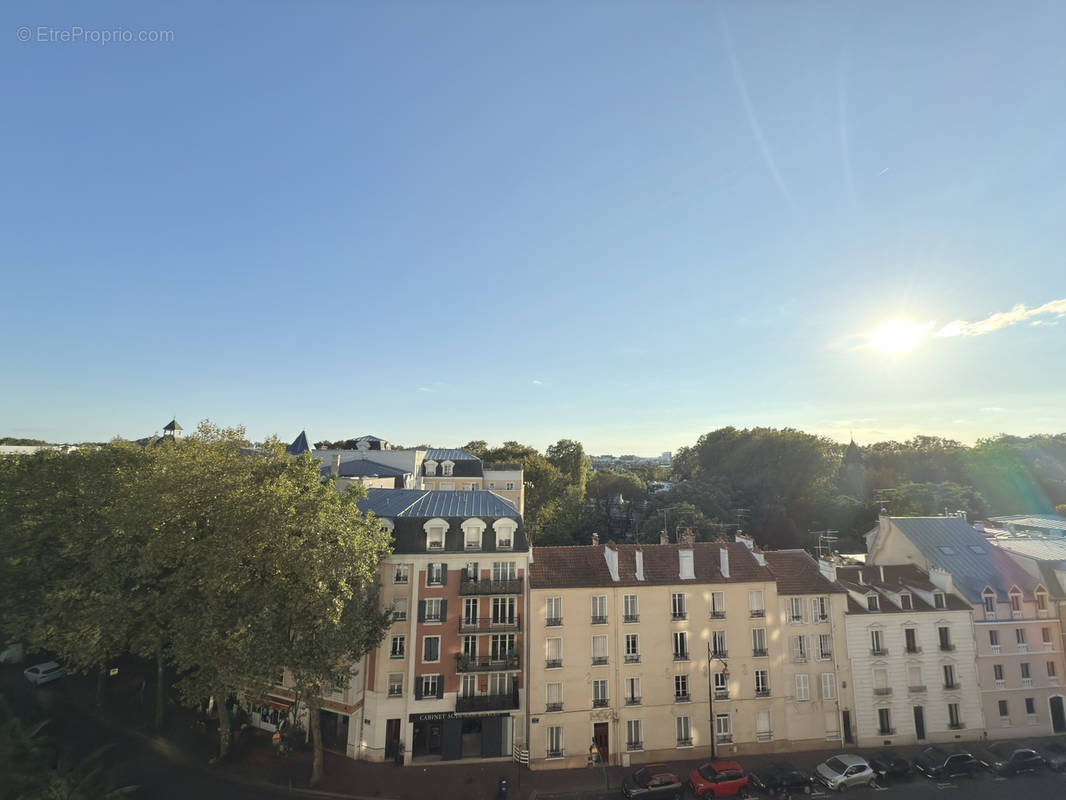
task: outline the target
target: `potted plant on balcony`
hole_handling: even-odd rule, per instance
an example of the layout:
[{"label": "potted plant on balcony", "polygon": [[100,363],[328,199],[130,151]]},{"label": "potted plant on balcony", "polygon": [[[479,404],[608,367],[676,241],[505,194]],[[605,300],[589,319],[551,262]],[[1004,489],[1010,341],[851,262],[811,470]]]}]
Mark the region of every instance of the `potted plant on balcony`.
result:
[{"label": "potted plant on balcony", "polygon": [[472,662],[470,655],[466,653],[457,653],[455,657],[457,662],[457,671],[461,672],[465,672],[470,669]]}]

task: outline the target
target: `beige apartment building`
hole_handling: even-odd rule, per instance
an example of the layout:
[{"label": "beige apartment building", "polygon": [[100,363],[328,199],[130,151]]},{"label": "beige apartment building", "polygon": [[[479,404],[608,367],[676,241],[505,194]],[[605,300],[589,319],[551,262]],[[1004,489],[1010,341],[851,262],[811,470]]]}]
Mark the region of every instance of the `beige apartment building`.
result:
[{"label": "beige apartment building", "polygon": [[851,703],[841,693],[847,681],[835,659],[846,654],[843,620],[846,596],[841,588],[823,577],[816,562],[800,550],[763,555],[745,536],[728,543],[693,542],[689,533],[678,544],[640,545],[602,545],[534,548],[531,555],[527,623],[530,661],[528,699],[530,764],[534,768],[573,767],[604,759],[615,765],[702,756],[710,752],[712,729],[718,756],[818,747],[841,737],[841,711]]}]

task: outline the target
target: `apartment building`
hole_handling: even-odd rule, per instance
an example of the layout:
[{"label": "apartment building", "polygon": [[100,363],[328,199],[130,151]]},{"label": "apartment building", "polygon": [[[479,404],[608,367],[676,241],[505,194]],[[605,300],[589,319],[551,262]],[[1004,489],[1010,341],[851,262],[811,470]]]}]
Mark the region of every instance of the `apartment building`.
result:
[{"label": "apartment building", "polygon": [[980,738],[985,727],[977,670],[971,606],[951,591],[951,575],[935,570],[940,586],[914,564],[838,567],[823,564],[848,591],[848,607],[845,621],[856,709],[856,736],[859,746],[898,745]]},{"label": "apartment building", "polygon": [[1051,605],[1048,587],[1043,578],[1032,575],[961,517],[891,517],[882,513],[877,527],[867,535],[868,563],[876,565],[913,564],[928,572],[936,584],[938,570],[950,577],[953,591],[971,606],[976,647],[976,665],[985,731],[990,738],[1025,737],[1066,732],[1064,709],[1062,632],[1059,619]]},{"label": "apartment building", "polygon": [[433,490],[447,491],[456,490],[486,490],[494,492],[512,504],[520,514],[524,514],[524,486],[522,478],[522,466],[518,464],[494,464],[486,465],[477,457],[458,449],[427,449],[421,461],[421,480],[424,487]]},{"label": "apartment building", "polygon": [[[788,594],[779,597],[775,573],[750,539],[727,543],[694,542],[688,531],[676,545],[602,545],[534,548],[530,566],[528,631],[530,660],[528,704],[530,765],[534,768],[571,767],[606,759],[611,764],[692,758],[707,753],[713,733],[717,754],[729,755],[823,746],[827,739],[839,738],[841,729],[836,705],[840,684],[832,660],[817,668],[791,659],[785,621],[788,607],[798,612],[791,632],[816,647],[814,637],[829,633],[833,653],[844,653],[844,643],[833,638],[832,618],[843,618],[843,591],[824,579],[809,555],[796,553],[773,557],[788,578]],[[822,689],[822,670],[830,675]]]},{"label": "apartment building", "polygon": [[376,514],[393,535],[394,551],[381,566],[382,600],[393,613],[393,623],[382,645],[364,659],[365,689],[357,738],[357,757],[380,761],[401,758],[405,762],[510,757],[513,743],[524,741],[523,614],[529,551],[518,510],[490,491],[370,489],[360,508]]}]

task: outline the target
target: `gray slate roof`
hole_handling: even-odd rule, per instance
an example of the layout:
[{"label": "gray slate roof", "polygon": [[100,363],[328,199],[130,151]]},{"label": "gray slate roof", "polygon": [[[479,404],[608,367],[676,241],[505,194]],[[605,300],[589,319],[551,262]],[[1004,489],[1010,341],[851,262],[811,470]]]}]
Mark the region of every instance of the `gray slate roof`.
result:
[{"label": "gray slate roof", "polygon": [[358,502],[361,511],[370,511],[380,517],[423,518],[478,517],[522,519],[519,512],[505,500],[491,491],[436,491],[393,489],[369,489],[366,498]]},{"label": "gray slate roof", "polygon": [[1004,525],[1011,525],[1017,528],[1033,528],[1060,531],[1066,535],[1066,519],[1055,515],[1033,514],[1035,515],[1014,515],[991,517],[990,521]]},{"label": "gray slate roof", "polygon": [[477,457],[459,449],[431,448],[426,451],[425,460],[432,460],[438,463],[448,460],[455,462],[456,461],[468,460],[479,461]]},{"label": "gray slate roof", "polygon": [[[338,477],[400,477],[410,473],[404,470],[367,459],[356,458],[346,461],[342,461],[338,469]],[[324,463],[319,470],[324,476],[332,473],[332,465]]]},{"label": "gray slate roof", "polygon": [[922,553],[932,566],[945,570],[951,574],[956,588],[973,604],[982,603],[982,591],[988,585],[995,591],[1000,602],[1009,602],[1008,592],[1012,585],[1017,585],[1030,599],[1037,582],[1005,553],[990,542],[961,517],[892,517],[891,521]]},{"label": "gray slate roof", "polygon": [[305,452],[309,452],[313,449],[309,443],[307,437],[306,432],[302,430],[298,436],[286,449],[286,453],[290,455],[299,455]]}]

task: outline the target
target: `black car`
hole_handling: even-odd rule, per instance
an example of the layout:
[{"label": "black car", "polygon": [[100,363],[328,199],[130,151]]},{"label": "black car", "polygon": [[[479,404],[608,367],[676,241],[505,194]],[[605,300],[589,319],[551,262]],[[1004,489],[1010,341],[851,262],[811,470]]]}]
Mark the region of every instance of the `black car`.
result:
[{"label": "black car", "polygon": [[955,750],[950,752],[938,747],[927,747],[922,752],[913,762],[915,769],[927,777],[937,779],[964,776],[975,777],[981,768],[980,762],[971,754],[963,750]]},{"label": "black car", "polygon": [[1058,739],[1054,739],[1036,744],[1034,748],[1043,758],[1047,767],[1052,770],[1058,772],[1062,772],[1066,771],[1066,743]]},{"label": "black car", "polygon": [[867,756],[867,761],[881,782],[913,778],[911,764],[896,752],[891,750],[884,750]]},{"label": "black car", "polygon": [[637,770],[624,780],[622,786],[622,795],[627,798],[639,798],[639,800],[680,800],[685,789],[678,777],[664,764],[649,764]]},{"label": "black car", "polygon": [[806,793],[810,793],[813,777],[800,771],[787,762],[781,761],[749,771],[748,776],[751,784],[762,791],[774,793],[783,790],[798,791]]},{"label": "black car", "polygon": [[975,753],[982,766],[995,774],[1007,776],[1016,775],[1021,772],[1036,772],[1044,766],[1044,758],[1033,749],[1010,741],[1003,741],[991,744],[985,747],[977,748]]}]

